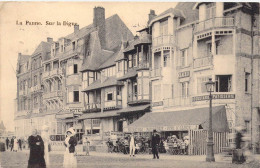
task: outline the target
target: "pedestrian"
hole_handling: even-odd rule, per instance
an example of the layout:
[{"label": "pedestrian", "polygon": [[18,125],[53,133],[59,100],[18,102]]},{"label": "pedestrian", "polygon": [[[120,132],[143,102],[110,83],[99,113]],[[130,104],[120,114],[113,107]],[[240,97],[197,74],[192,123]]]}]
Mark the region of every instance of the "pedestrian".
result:
[{"label": "pedestrian", "polygon": [[49,127],[47,125],[43,125],[41,134],[42,136],[42,137],[44,144],[44,155],[46,166],[48,168],[50,164],[49,157],[49,135],[48,130],[49,132]]},{"label": "pedestrian", "polygon": [[130,152],[129,150],[130,157],[133,156],[134,158],[135,154],[135,147],[136,143],[134,135],[134,133],[132,133],[129,139],[129,146]]},{"label": "pedestrian", "polygon": [[22,141],[20,137],[18,140],[19,148],[18,149],[22,151]]},{"label": "pedestrian", "polygon": [[67,136],[64,142],[64,144],[66,148],[64,155],[64,159],[63,166],[65,168],[77,168],[77,160],[75,154],[75,147],[77,144],[77,140],[75,136],[74,135],[76,134],[73,128],[69,128],[66,132]]},{"label": "pedestrian", "polygon": [[29,136],[28,141],[30,152],[28,163],[28,168],[46,168],[46,165],[44,157],[44,143],[40,135],[37,134],[37,130],[35,129],[33,129],[32,134],[33,135]]},{"label": "pedestrian", "polygon": [[18,150],[18,141],[16,137],[14,137],[14,140],[13,151],[17,152]]},{"label": "pedestrian", "polygon": [[87,156],[89,156],[89,150],[90,142],[87,137],[83,137],[83,143],[85,147],[86,155]]},{"label": "pedestrian", "polygon": [[13,151],[14,143],[14,137],[12,137],[11,139],[11,143],[10,146],[11,144],[10,148],[11,146],[11,151]]},{"label": "pedestrian", "polygon": [[151,144],[152,142],[152,147],[153,159],[156,159],[156,156],[158,160],[159,159],[158,150],[160,141],[160,137],[157,132],[156,130],[153,130],[152,140]]},{"label": "pedestrian", "polygon": [[9,140],[7,136],[6,141],[6,147],[8,151],[9,144]]}]

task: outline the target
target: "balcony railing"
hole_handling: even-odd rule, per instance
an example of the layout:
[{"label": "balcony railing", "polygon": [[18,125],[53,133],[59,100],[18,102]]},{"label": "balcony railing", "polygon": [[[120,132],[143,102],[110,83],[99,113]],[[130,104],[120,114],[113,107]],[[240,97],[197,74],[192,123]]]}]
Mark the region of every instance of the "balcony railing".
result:
[{"label": "balcony railing", "polygon": [[39,85],[35,85],[37,86],[32,86],[30,89],[31,92],[34,92],[41,91],[41,86]]},{"label": "balcony railing", "polygon": [[209,66],[213,64],[213,57],[211,56],[206,56],[208,57],[195,58],[193,61],[193,68],[197,68]]},{"label": "balcony railing", "polygon": [[163,102],[164,107],[171,107],[182,106],[186,106],[191,105],[191,101],[192,102],[190,97],[186,97],[188,98],[174,98],[164,99]]},{"label": "balcony railing", "polygon": [[205,30],[207,30],[213,28],[230,27],[234,26],[234,18],[226,17],[217,17],[213,18],[203,21],[200,22],[195,25],[195,32],[199,32]]},{"label": "balcony railing", "polygon": [[62,69],[58,68],[59,69],[54,69],[50,71],[45,71],[42,75],[43,78],[47,78],[55,75],[59,75],[60,74],[61,76],[62,72]]},{"label": "balcony railing", "polygon": [[150,76],[153,77],[160,77],[161,75],[161,68],[156,68],[154,69],[153,69],[149,72],[151,73]]},{"label": "balcony railing", "polygon": [[166,45],[169,44],[174,44],[174,36],[172,35],[164,35],[157,37],[153,38],[153,39],[152,43],[153,41],[153,46],[165,45],[166,43]]},{"label": "balcony railing", "polygon": [[49,99],[53,98],[62,97],[63,95],[62,91],[55,91],[48,93],[44,93],[43,95],[43,99]]},{"label": "balcony railing", "polygon": [[86,104],[85,110],[88,111],[100,111],[101,107],[101,104],[99,103],[88,103],[90,104]]},{"label": "balcony railing", "polygon": [[145,62],[138,64],[138,69],[144,69],[149,68],[149,62]]}]

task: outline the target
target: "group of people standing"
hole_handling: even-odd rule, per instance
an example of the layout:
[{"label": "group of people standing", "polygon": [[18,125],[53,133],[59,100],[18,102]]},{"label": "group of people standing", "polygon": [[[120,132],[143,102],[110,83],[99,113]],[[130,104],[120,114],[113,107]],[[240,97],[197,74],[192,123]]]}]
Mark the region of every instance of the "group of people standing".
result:
[{"label": "group of people standing", "polygon": [[[35,129],[33,130],[32,135],[28,138],[28,142],[30,150],[30,153],[28,163],[28,168],[46,168],[50,166],[49,151],[48,146],[49,142],[48,131],[48,127],[44,125],[43,129],[42,136],[38,135],[37,130]],[[77,166],[77,162],[75,154],[75,147],[77,144],[77,140],[75,136],[73,136],[77,133],[71,128],[66,131],[66,138],[64,142],[65,147],[66,147],[64,155],[64,159],[63,166],[65,168],[76,168]]]},{"label": "group of people standing", "polygon": [[22,150],[22,140],[20,139],[16,139],[16,138],[17,137],[13,136],[10,141],[8,137],[6,139],[6,149],[8,150],[10,146],[10,151],[18,152],[16,151],[21,150]]}]

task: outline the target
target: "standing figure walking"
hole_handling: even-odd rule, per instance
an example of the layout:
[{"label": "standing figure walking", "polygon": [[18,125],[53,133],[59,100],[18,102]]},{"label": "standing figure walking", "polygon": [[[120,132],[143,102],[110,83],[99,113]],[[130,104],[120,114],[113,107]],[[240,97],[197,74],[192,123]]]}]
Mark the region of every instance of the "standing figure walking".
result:
[{"label": "standing figure walking", "polygon": [[8,151],[9,144],[9,140],[7,136],[6,141],[6,147]]},{"label": "standing figure walking", "polygon": [[28,163],[28,168],[46,168],[46,166],[44,156],[44,143],[40,135],[37,134],[37,130],[35,129],[34,129],[31,136],[29,136],[28,141],[29,146],[30,150],[30,153]]},{"label": "standing figure walking", "polygon": [[46,125],[45,124],[42,128],[42,137],[44,144],[44,155],[46,166],[48,168],[50,164],[49,157],[49,148],[48,150],[49,146],[49,135],[48,130],[49,132],[49,127]]},{"label": "standing figure walking", "polygon": [[153,130],[152,140],[151,144],[152,142],[152,148],[153,158],[154,160],[157,156],[157,159],[159,159],[158,150],[160,141],[160,137],[157,132],[156,130]]},{"label": "standing figure walking", "polygon": [[132,132],[129,142],[129,150],[130,148],[129,154],[130,152],[130,157],[133,156],[134,158],[135,154],[135,147],[136,143],[135,140],[134,135]]},{"label": "standing figure walking", "polygon": [[11,151],[13,151],[14,143],[14,137],[12,137],[11,140]]},{"label": "standing figure walking", "polygon": [[64,157],[63,167],[66,168],[77,168],[77,160],[75,156],[75,147],[77,144],[77,140],[75,136],[74,135],[76,134],[74,130],[72,129],[74,128],[69,128],[66,132],[67,136],[64,142],[64,144],[66,148],[65,152]]},{"label": "standing figure walking", "polygon": [[18,150],[18,141],[15,136],[14,138],[13,151],[17,152]]},{"label": "standing figure walking", "polygon": [[90,148],[89,150],[90,146],[90,140],[89,142],[88,137],[83,137],[83,143],[85,146],[86,151],[86,155],[89,156],[89,152]]},{"label": "standing figure walking", "polygon": [[22,151],[22,141],[20,137],[18,140],[18,145],[19,145],[18,149]]}]

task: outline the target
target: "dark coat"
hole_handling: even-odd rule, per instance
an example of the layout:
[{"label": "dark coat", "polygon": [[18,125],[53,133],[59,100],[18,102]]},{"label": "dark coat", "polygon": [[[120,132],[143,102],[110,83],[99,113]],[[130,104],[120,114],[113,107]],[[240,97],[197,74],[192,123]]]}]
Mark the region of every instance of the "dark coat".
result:
[{"label": "dark coat", "polygon": [[[41,137],[42,136],[36,135],[38,136],[31,136],[28,138],[28,142],[30,150],[30,154],[28,164],[28,168],[45,168],[46,166],[44,156],[44,143]],[[38,142],[40,142],[40,145],[35,144]]]},{"label": "dark coat", "polygon": [[152,147],[154,147],[158,145],[159,145],[160,141],[160,136],[158,134],[154,134],[153,136],[152,134],[152,139],[151,143]]},{"label": "dark coat", "polygon": [[7,137],[6,142],[7,146],[9,143],[9,139]]},{"label": "dark coat", "polygon": [[[75,136],[71,136],[68,143],[70,144],[69,149],[69,153],[74,153],[75,151],[75,147],[77,144],[77,140]],[[64,143],[64,144],[66,147],[68,146]]]},{"label": "dark coat", "polygon": [[14,145],[14,139],[12,137],[11,141],[11,145]]}]

